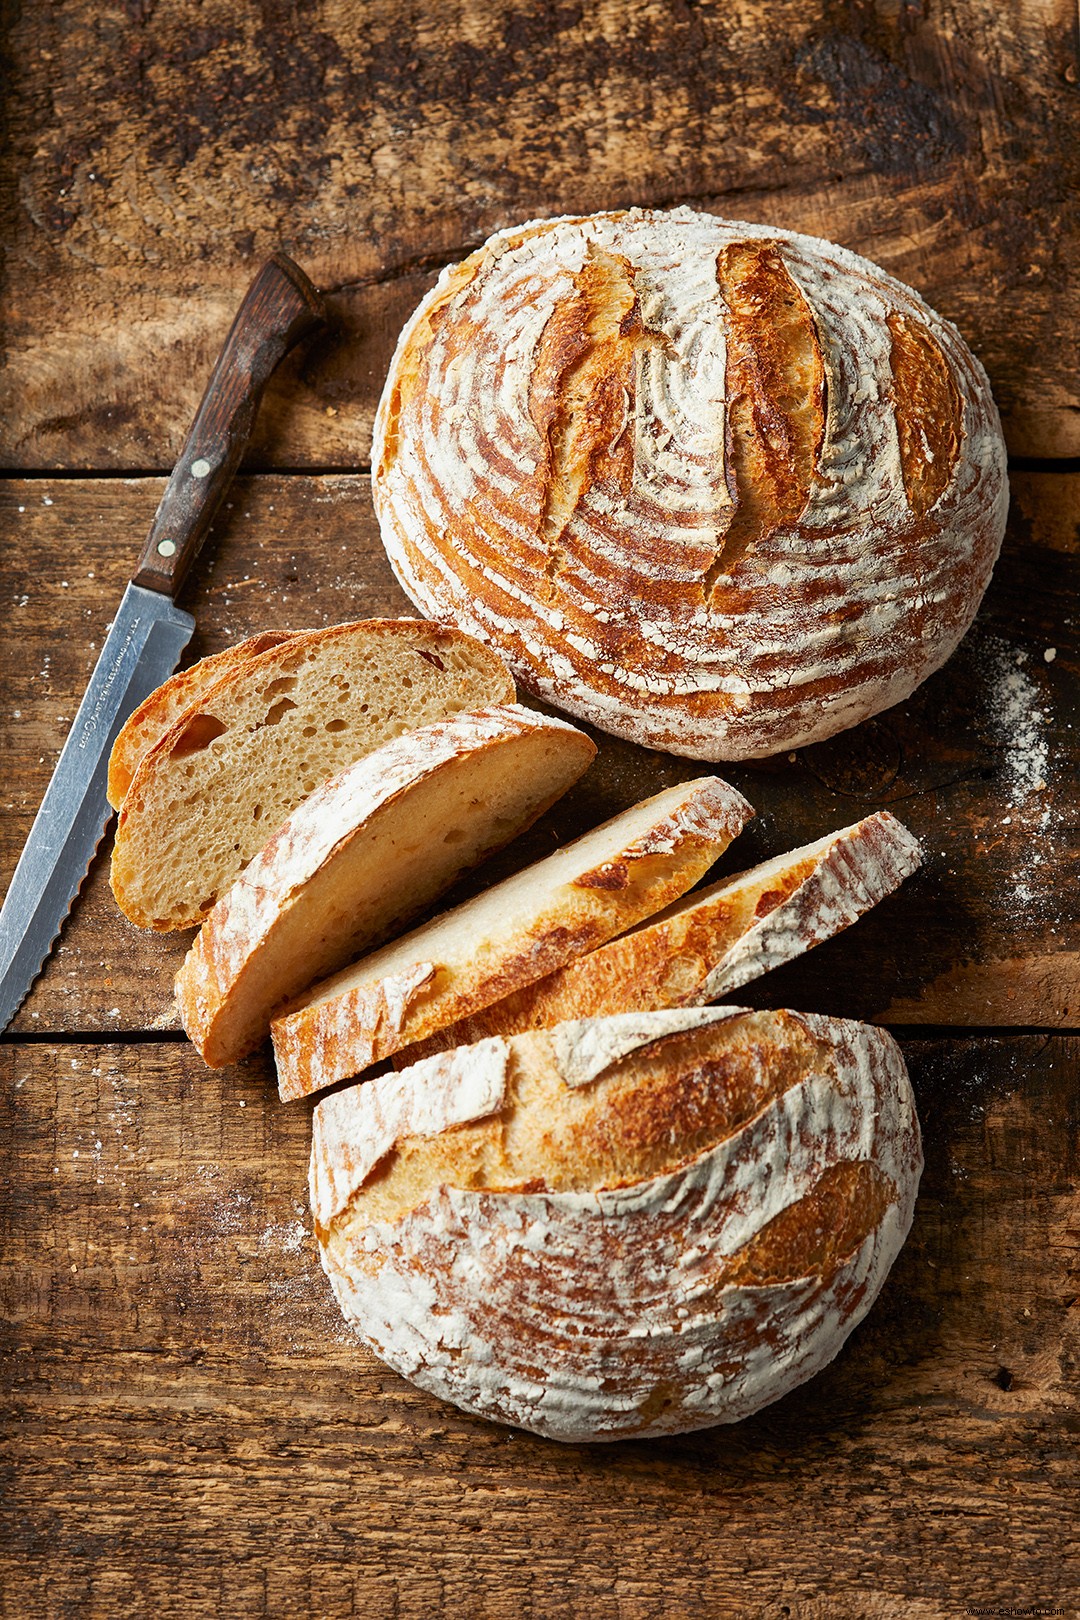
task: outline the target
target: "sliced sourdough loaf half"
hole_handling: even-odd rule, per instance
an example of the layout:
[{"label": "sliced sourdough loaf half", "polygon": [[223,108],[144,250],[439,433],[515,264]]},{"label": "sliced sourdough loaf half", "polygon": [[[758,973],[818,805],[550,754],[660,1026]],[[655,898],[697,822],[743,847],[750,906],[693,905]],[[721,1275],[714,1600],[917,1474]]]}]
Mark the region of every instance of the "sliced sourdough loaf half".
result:
[{"label": "sliced sourdough loaf half", "polygon": [[121,808],[112,860],[111,881],[118,904],[131,921],[163,932],[200,923],[268,838],[320,783],[400,734],[463,711],[514,701],[514,685],[500,657],[454,629],[414,620],[371,620],[300,634],[233,669],[164,733],[139,764]]},{"label": "sliced sourdough loaf half", "polygon": [[290,816],[207,919],[176,978],[177,999],[185,1029],[209,1066],[217,1068],[237,1060],[267,1036],[272,1008],[394,930],[439,895],[464,870],[524,830],[582,774],[596,753],[593,742],[570,725],[513,704],[458,715],[395,739],[324,784]]},{"label": "sliced sourdough loaf half", "polygon": [[651,1012],[577,1022],[457,1049],[328,1096],[315,1110],[309,1188],[322,1259],[346,1319],[377,1354],[414,1383],[466,1410],[567,1442],[665,1435],[742,1419],[801,1384],[830,1361],[875,1299],[910,1227],[922,1162],[919,1127],[904,1061],[885,1031],[816,1015],[723,1008]]},{"label": "sliced sourdough loaf half", "polygon": [[292,638],[292,632],[265,632],[203,659],[186,669],[179,671],[148,696],[131,715],[119,733],[111,751],[108,773],[107,797],[114,809],[120,809],[139,763],[152,746],[189,710],[195,709],[218,683],[247,665],[252,659]]},{"label": "sliced sourdough loaf half", "polygon": [[471,1044],[485,1037],[545,1027],[567,1020],[641,1010],[703,1004],[717,999],[840,932],[894,890],[921,864],[921,849],[915,837],[889,812],[878,812],[853,825],[677,901],[658,916],[468,1018],[446,1027],[395,1060],[399,1066],[437,1050]]},{"label": "sliced sourdough loaf half", "polygon": [[546,858],[314,987],[274,1019],[273,1038],[282,1098],[305,1096],[363,1069],[601,944],[690,889],[739,832],[753,810],[735,790],[716,777],[704,777],[671,788],[643,802]]}]

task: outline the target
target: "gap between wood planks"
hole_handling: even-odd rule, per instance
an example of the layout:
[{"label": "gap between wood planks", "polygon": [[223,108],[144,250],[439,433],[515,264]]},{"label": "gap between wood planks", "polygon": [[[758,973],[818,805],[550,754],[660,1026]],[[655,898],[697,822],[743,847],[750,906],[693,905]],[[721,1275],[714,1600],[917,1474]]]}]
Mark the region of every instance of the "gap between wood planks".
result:
[{"label": "gap between wood planks", "polygon": [[[168,475],[168,468],[140,466],[114,469],[0,468],[0,480],[70,482],[118,479],[157,478]],[[314,466],[241,466],[237,476],[310,477],[370,476],[372,469],[369,462],[344,464],[327,463]],[[1080,473],[1080,457],[1038,457],[1017,455],[1008,459],[1008,471],[1019,473],[1044,473],[1065,475]]]},{"label": "gap between wood planks", "polygon": [[[906,888],[888,919],[868,917],[860,938],[866,952],[840,939],[829,957],[813,955],[763,999],[775,1006],[821,1006],[838,978],[846,1000],[834,1012],[917,1033],[940,1028],[975,1041],[987,1031],[1067,1029],[1078,961],[1052,927],[1065,898],[1056,868],[1075,856],[1074,738],[1076,692],[1068,642],[1053,662],[1043,660],[1074,600],[1076,474],[1016,473],[1012,549],[1004,556],[973,643],[889,719],[765,769],[733,770],[760,812],[727,870],[794,848],[873,808],[898,808],[927,841],[928,865],[919,887]],[[267,472],[241,481],[226,531],[230,560],[213,553],[193,587],[202,651],[214,650],[261,623],[295,611],[318,623],[411,611],[386,564],[363,474],[316,479],[306,471],[291,477]],[[5,732],[12,751],[12,804],[2,805],[0,859],[12,866],[47,781],[47,767],[63,736],[63,717],[90,675],[93,651],[55,635],[57,616],[104,621],[118,596],[125,562],[114,555],[113,530],[126,513],[148,522],[160,481],[101,477],[5,482],[5,510],[25,501],[21,549],[9,556],[10,588],[21,606],[25,573],[48,580],[51,590],[35,594],[21,631],[32,653],[45,646],[56,662],[28,665],[29,731],[18,731],[13,710]],[[159,1024],[169,969],[179,965],[161,941],[127,942],[100,865],[91,875],[76,925],[59,945],[32,1004],[44,1017],[20,1014],[15,1038],[49,1039],[58,1021],[69,1039],[181,1040]],[[521,859],[547,854],[551,837],[566,840],[645,793],[701,769],[688,761],[643,757],[631,745],[608,739],[590,785],[563,806]],[[1032,773],[1039,761],[1012,758],[1025,739],[1053,751],[1059,780],[1050,835],[1033,865],[1042,799],[1020,821],[1000,803],[1017,771]],[[72,535],[77,536],[92,572],[75,602],[62,579]],[[292,551],[308,542],[325,564],[313,589],[290,606],[301,569]],[[1021,699],[1038,695],[1048,709],[1045,734],[1006,725]],[[343,564],[322,497],[348,508],[349,555]],[[1023,648],[1033,675],[1021,691],[1002,683]],[[116,991],[111,976],[120,960],[129,963]],[[965,966],[956,962],[957,928],[963,933]],[[9,675],[14,687],[19,659],[12,641]],[[893,1004],[882,998],[882,984],[894,987]],[[115,1019],[102,1015],[119,1000]]]},{"label": "gap between wood planks", "polygon": [[[872,1026],[888,1031],[898,1043],[961,1039],[965,1041],[998,1040],[1017,1038],[1067,1038],[1074,1032],[1066,1027],[1033,1025],[989,1025],[985,1026],[912,1024],[881,1024]],[[24,1045],[114,1045],[121,1044],[144,1045],[155,1044],[184,1045],[188,1040],[186,1033],[178,1029],[149,1030],[137,1029],[103,1031],[99,1030],[80,1031],[0,1032],[0,1047]]]}]

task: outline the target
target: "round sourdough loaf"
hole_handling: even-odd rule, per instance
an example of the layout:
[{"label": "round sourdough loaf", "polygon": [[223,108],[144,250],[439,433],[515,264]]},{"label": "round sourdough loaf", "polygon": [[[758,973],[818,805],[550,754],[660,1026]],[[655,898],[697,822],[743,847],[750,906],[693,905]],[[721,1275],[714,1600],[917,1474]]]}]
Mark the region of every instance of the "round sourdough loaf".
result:
[{"label": "round sourdough loaf", "polygon": [[709,761],[760,756],[825,738],[903,699],[950,655],[976,612],[1001,544],[1007,505],[1004,440],[985,374],[958,334],[912,291],[863,258],[823,240],[678,209],[550,220],[503,231],[441,277],[402,333],[379,408],[374,455],[374,496],[387,552],[403,587],[425,614],[449,619],[501,650],[525,686],[568,711],[630,740]]},{"label": "round sourdough loaf", "polygon": [[814,1015],[707,1008],[625,1014],[478,1042],[330,1096],[314,1111],[311,1202],[324,1263],[345,1316],[379,1355],[416,1384],[473,1412],[567,1441],[653,1436],[742,1419],[801,1383],[830,1361],[873,1302],[909,1229],[922,1162],[919,1130],[905,1065],[893,1040],[880,1029]]}]

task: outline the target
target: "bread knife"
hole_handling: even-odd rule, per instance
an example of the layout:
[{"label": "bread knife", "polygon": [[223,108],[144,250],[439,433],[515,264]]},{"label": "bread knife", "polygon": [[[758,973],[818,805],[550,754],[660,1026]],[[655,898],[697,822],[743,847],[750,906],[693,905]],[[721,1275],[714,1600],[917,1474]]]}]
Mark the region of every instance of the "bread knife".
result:
[{"label": "bread knife", "polygon": [[249,440],[264,386],[283,356],[326,318],[322,298],[301,269],[280,251],[263,264],[244,297],[152,522],[137,571],[127,586],[17,866],[0,914],[0,1031],[6,1029],[50,953],[108,827],[112,812],[106,796],[108,759],[117,734],[132,711],[175,670],[195,627],[194,618],[174,605]]}]

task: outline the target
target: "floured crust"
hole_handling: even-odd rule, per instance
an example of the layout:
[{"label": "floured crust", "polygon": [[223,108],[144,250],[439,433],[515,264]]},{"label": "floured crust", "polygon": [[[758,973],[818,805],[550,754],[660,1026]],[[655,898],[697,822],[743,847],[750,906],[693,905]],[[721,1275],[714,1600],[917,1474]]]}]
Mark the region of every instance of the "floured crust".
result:
[{"label": "floured crust", "polygon": [[[874,1300],[910,1226],[922,1161],[918,1124],[903,1059],[885,1031],[814,1015],[721,1008],[633,1015],[483,1042],[339,1094],[316,1109],[312,1153],[312,1206],[326,1269],[347,1319],[379,1354],[412,1381],[466,1409],[565,1441],[672,1433],[740,1419],[804,1381],[829,1361]],[[474,1089],[476,1116],[466,1123],[460,1087],[472,1053],[483,1076]]]},{"label": "floured crust", "polygon": [[198,706],[216,684],[245,666],[254,658],[291,638],[292,632],[264,632],[200,660],[188,669],[179,671],[148,696],[129,717],[117,737],[110,755],[106,796],[113,808],[119,811],[141,759],[187,711]]},{"label": "floured crust", "polygon": [[272,1007],[386,934],[442,892],[460,872],[526,828],[583,772],[597,751],[589,739],[568,724],[515,705],[497,705],[412,731],[357,762],[313,792],[269,841],[206,920],[176,978],[177,1001],[186,1032],[211,1068],[232,1063],[266,1036]]},{"label": "floured crust", "polygon": [[957,332],[913,292],[866,260],[828,242],[761,225],[732,223],[683,208],[540,222],[502,232],[442,277],[403,332],[377,413],[372,488],[388,556],[402,585],[423,612],[447,616],[503,651],[522,683],[564,709],[632,741],[703,759],[751,758],[822,739],[904,698],[948,657],[972,619],[1001,545],[1007,505],[1004,445],[987,378]]},{"label": "floured crust", "polygon": [[407,1136],[433,1136],[444,1130],[491,1115],[504,1105],[510,1050],[503,1040],[491,1040],[453,1057],[439,1057],[422,1072],[420,1085],[412,1078],[384,1076],[381,1084],[352,1087],[329,1095],[319,1105],[310,1177],[312,1209],[323,1227],[342,1213],[382,1160]]},{"label": "floured crust", "polygon": [[716,777],[705,777],[670,789],[645,801],[542,861],[407,935],[304,994],[274,1019],[272,1033],[282,1099],[299,1098],[356,1073],[453,1021],[465,1017],[599,945],[686,892],[716,860],[753,812],[739,793]]},{"label": "floured crust", "polygon": [[472,1043],[484,1037],[546,1027],[565,1020],[714,1001],[840,932],[891,892],[922,863],[919,841],[889,812],[878,812],[850,827],[688,896],[659,916],[474,1015],[445,1028],[394,1061],[400,1065],[434,1051]]}]

